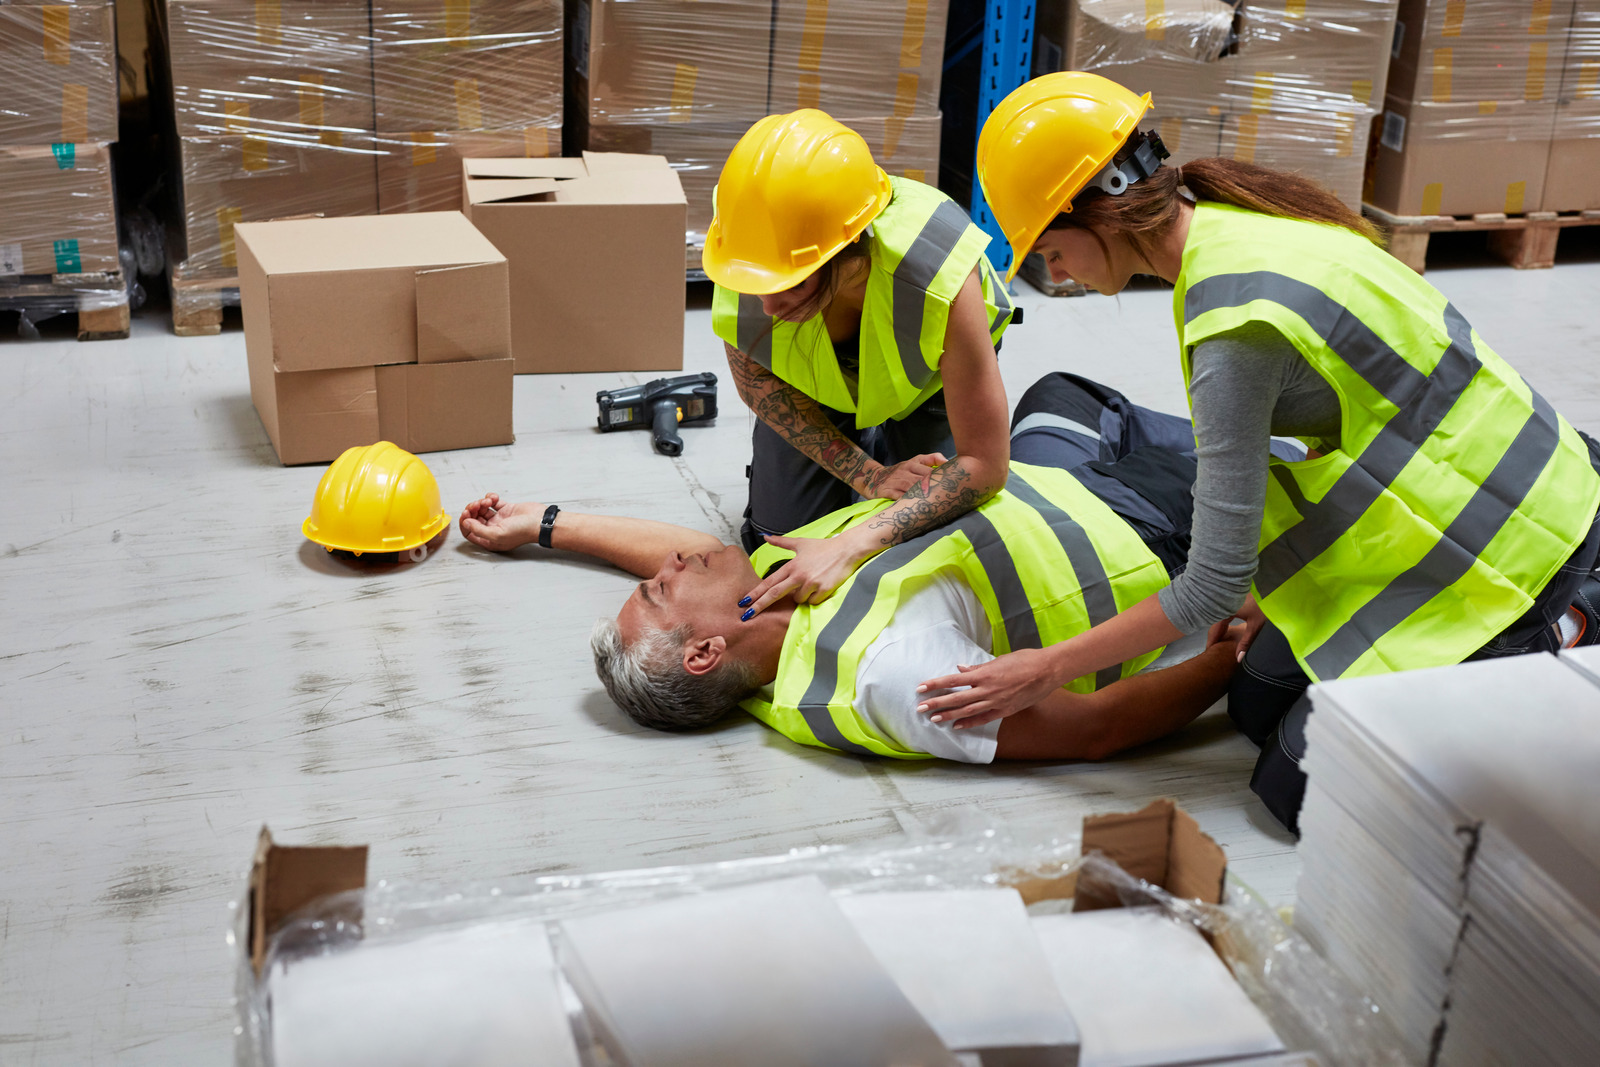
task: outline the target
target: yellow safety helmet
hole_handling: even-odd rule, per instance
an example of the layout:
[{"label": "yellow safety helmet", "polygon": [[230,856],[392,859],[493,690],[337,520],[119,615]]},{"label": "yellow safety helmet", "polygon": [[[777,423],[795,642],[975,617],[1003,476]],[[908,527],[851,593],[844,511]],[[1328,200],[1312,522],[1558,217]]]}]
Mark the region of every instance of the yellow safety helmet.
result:
[{"label": "yellow safety helmet", "polygon": [[1120,194],[1127,185],[1152,172],[1160,157],[1147,170],[1128,171],[1112,166],[1112,160],[1152,105],[1149,93],[1141,96],[1100,75],[1084,72],[1060,72],[1037,77],[1014,90],[996,107],[984,125],[977,145],[976,172],[993,216],[1012,247],[1013,259],[1005,280],[1009,282],[1036,241],[1056,215],[1070,211],[1072,199],[1096,179],[1108,193]]},{"label": "yellow safety helmet", "polygon": [[442,510],[438,484],[426,465],[416,456],[385,440],[372,445],[347,449],[325,472],[315,492],[311,513],[301,527],[306,537],[332,551],[406,553],[424,546],[449,525],[452,518]]},{"label": "yellow safety helmet", "polygon": [[769,116],[755,123],[732,149],[714,194],[714,217],[708,228],[702,263],[708,278],[739,293],[766,295],[794,287],[859,235],[884,208],[893,194],[887,174],[877,166],[863,137],[818,109],[803,109],[787,114]]}]

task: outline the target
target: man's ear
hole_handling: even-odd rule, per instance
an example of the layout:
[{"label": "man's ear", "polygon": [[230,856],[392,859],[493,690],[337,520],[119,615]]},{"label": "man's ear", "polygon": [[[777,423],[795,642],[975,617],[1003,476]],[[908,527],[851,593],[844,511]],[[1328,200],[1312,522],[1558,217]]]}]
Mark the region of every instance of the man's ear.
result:
[{"label": "man's ear", "polygon": [[710,672],[718,666],[727,652],[727,642],[723,636],[718,635],[688,643],[684,646],[683,659],[684,670],[691,675],[701,676]]}]

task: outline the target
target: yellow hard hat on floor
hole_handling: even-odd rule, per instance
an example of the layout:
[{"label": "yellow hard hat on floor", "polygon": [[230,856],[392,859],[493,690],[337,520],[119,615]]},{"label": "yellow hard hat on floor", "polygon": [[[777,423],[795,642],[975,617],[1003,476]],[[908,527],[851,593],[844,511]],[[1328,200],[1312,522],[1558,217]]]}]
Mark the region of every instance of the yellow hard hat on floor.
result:
[{"label": "yellow hard hat on floor", "polygon": [[310,516],[303,523],[304,536],[330,550],[339,549],[359,554],[369,552],[405,552],[428,543],[451,523],[450,516],[442,510],[438,484],[426,465],[414,455],[389,442],[382,441],[372,445],[347,449],[325,472],[315,493]]},{"label": "yellow hard hat on floor", "polygon": [[[1139,95],[1102,76],[1084,72],[1060,72],[1033,79],[1012,92],[993,110],[978,139],[976,170],[990,210],[1012,248],[1013,259],[1005,280],[1010,281],[1038,238],[1057,215],[1071,210],[1071,201],[1106,169],[1152,103],[1149,94]],[[1121,192],[1121,188],[1108,187],[1108,192]]]},{"label": "yellow hard hat on floor", "polygon": [[792,288],[859,235],[889,202],[892,190],[886,173],[877,166],[863,137],[818,109],[803,109],[788,114],[768,116],[752,126],[734,147],[723,169],[714,196],[714,217],[709,226],[702,261],[707,276],[721,286],[742,293],[764,295]]}]

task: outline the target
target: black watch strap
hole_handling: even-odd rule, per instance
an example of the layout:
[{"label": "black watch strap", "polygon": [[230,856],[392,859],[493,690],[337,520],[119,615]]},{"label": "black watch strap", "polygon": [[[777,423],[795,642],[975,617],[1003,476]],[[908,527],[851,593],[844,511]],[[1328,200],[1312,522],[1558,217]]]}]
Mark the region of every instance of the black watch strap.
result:
[{"label": "black watch strap", "polygon": [[560,510],[557,505],[551,504],[546,509],[541,520],[539,531],[538,542],[540,546],[546,549],[551,549],[551,536],[555,520]]}]

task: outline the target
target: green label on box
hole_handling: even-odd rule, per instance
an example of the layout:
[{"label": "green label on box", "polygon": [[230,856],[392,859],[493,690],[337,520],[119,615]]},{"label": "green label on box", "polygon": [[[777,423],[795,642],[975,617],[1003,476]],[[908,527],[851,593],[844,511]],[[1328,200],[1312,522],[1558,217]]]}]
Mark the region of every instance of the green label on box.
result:
[{"label": "green label on box", "polygon": [[78,240],[74,239],[54,240],[53,245],[56,267],[56,273],[71,274],[82,272],[82,264]]},{"label": "green label on box", "polygon": [[53,143],[51,147],[57,161],[58,168],[62,170],[70,170],[75,168],[75,143]]}]

